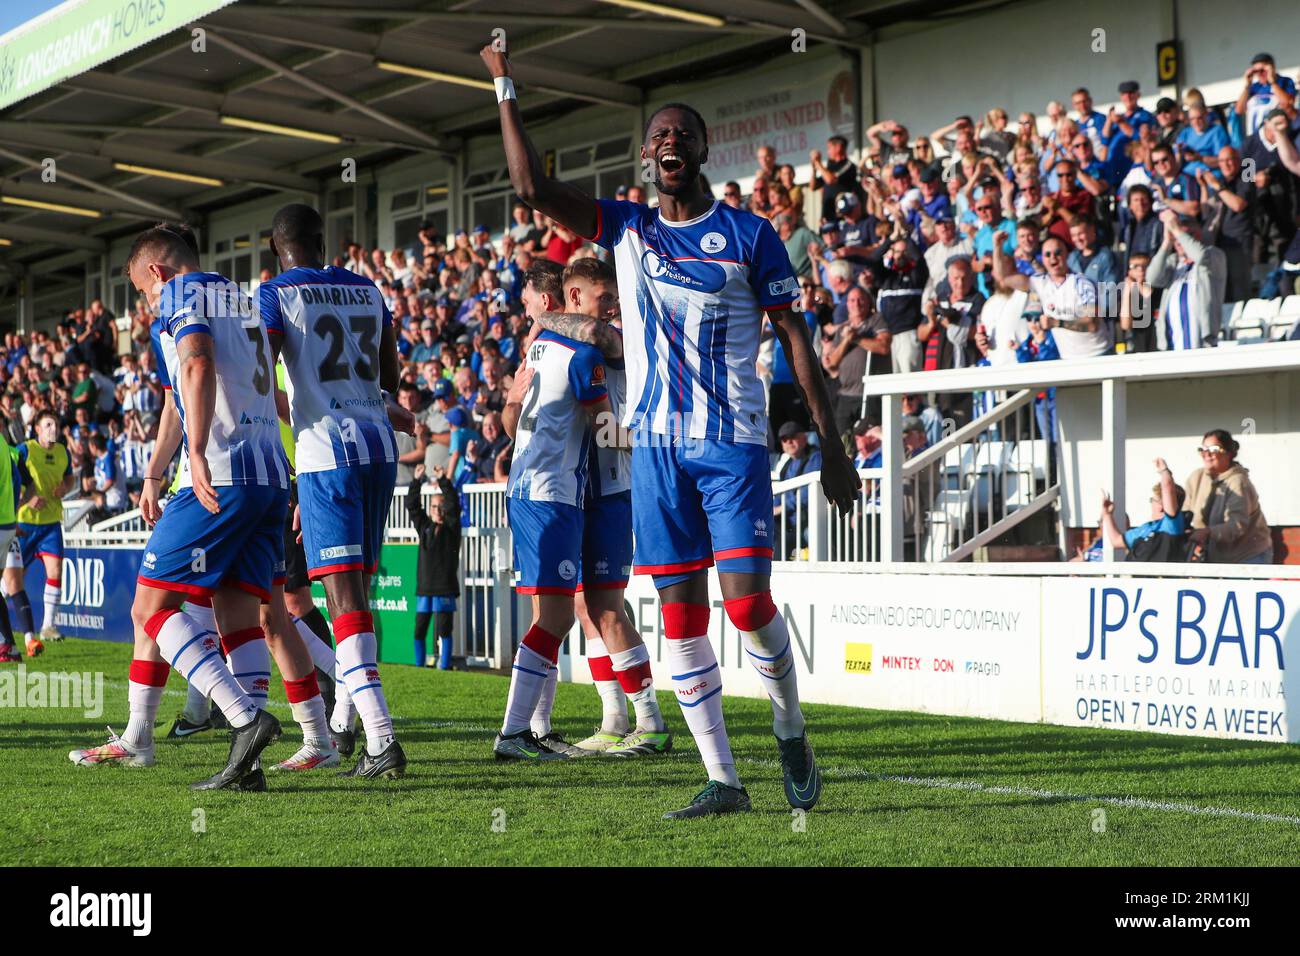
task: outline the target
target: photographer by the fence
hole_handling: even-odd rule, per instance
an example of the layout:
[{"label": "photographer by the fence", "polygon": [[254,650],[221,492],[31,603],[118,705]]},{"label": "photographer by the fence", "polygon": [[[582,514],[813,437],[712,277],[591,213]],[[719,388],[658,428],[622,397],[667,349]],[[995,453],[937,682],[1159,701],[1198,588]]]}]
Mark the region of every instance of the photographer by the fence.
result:
[{"label": "photographer by the fence", "polygon": [[440,467],[432,472],[438,488],[432,497],[426,513],[421,500],[426,467],[421,463],[415,467],[407,494],[406,507],[418,537],[417,601],[414,637],[414,649],[417,666],[426,665],[426,637],[432,619],[438,641],[438,669],[449,669],[451,665],[454,617],[459,591],[459,561],[461,537],[460,510],[457,492]]}]

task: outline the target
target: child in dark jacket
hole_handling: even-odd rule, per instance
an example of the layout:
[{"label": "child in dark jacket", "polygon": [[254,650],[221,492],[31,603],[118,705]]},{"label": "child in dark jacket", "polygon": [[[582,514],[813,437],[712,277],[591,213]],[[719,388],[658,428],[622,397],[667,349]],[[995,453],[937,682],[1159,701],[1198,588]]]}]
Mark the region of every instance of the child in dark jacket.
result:
[{"label": "child in dark jacket", "polygon": [[455,489],[440,468],[433,469],[438,489],[433,495],[426,514],[421,499],[425,473],[424,464],[415,466],[406,501],[406,507],[418,536],[417,600],[414,647],[417,666],[424,666],[426,661],[426,637],[432,619],[438,641],[438,669],[449,669],[451,665],[453,623],[459,589],[459,556],[461,537],[459,500]]}]

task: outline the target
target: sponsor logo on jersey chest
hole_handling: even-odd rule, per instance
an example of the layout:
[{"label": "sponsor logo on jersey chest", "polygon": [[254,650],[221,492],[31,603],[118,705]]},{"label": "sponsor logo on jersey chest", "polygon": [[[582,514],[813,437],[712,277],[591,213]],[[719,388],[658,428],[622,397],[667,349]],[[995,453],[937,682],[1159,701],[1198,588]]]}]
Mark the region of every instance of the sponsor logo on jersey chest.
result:
[{"label": "sponsor logo on jersey chest", "polygon": [[642,265],[644,274],[655,281],[673,285],[690,290],[708,293],[718,293],[725,285],[726,275],[722,267],[714,263],[697,261],[677,262],[648,249],[642,255]]}]

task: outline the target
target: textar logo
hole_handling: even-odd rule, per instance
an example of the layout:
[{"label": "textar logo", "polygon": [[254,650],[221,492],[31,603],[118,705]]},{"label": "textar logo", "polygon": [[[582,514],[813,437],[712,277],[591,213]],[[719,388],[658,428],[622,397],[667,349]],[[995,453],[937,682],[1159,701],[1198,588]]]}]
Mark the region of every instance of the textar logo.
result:
[{"label": "textar logo", "polygon": [[576,574],[576,566],[571,560],[565,559],[559,563],[557,570],[560,577],[566,581],[572,580]]},{"label": "textar logo", "polygon": [[754,521],[755,537],[767,537],[767,522],[761,518]]}]

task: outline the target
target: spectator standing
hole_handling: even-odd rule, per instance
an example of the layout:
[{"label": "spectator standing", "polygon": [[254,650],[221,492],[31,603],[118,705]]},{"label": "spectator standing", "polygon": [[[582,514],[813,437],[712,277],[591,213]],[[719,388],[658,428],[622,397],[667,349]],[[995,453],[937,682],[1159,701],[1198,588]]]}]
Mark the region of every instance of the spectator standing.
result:
[{"label": "spectator standing", "polygon": [[1191,544],[1205,548],[1207,561],[1218,563],[1270,564],[1273,560],[1272,535],[1261,508],[1258,494],[1249,478],[1249,471],[1238,462],[1239,446],[1227,430],[1215,429],[1205,434],[1198,449],[1203,466],[1195,471],[1186,480],[1187,506],[1192,515]]},{"label": "spectator standing", "polygon": [[824,222],[835,218],[835,201],[842,192],[856,192],[858,185],[858,170],[847,154],[847,140],[841,136],[833,136],[828,140],[826,148],[826,161],[823,165],[821,151],[813,150],[810,154],[812,173],[809,187],[813,192],[820,191],[821,195],[820,221]]},{"label": "spectator standing", "polygon": [[1204,218],[1206,225],[1205,233],[1224,254],[1226,270],[1225,303],[1249,299],[1252,285],[1251,272],[1256,237],[1257,193],[1255,182],[1241,176],[1241,154],[1232,146],[1226,145],[1217,153],[1217,171],[1208,167],[1197,173],[1207,208]]},{"label": "spectator standing", "polygon": [[924,252],[928,275],[922,298],[923,304],[934,296],[934,287],[945,277],[947,264],[954,256],[963,256],[972,257],[974,253],[973,242],[967,237],[958,234],[951,212],[946,212],[936,217],[934,227],[934,241]]},{"label": "spectator standing", "polygon": [[877,293],[876,310],[891,335],[890,344],[891,364],[893,373],[917,371],[920,367],[921,351],[916,331],[922,321],[921,294],[928,279],[928,269],[918,247],[905,237],[896,237],[869,258],[869,262],[874,276]]},{"label": "spectator standing", "polygon": [[1295,107],[1296,85],[1290,78],[1278,74],[1273,56],[1263,52],[1255,55],[1244,75],[1244,83],[1235,105],[1235,113],[1242,121],[1244,135],[1248,137],[1256,133],[1263,124],[1270,113],[1279,109],[1288,113]]},{"label": "spectator standing", "polygon": [[[806,434],[798,424],[789,420],[779,429],[779,437],[783,454],[778,472],[778,480],[788,480],[820,471],[822,464],[822,455],[820,450],[809,445]],[[785,492],[773,507],[774,519],[783,525],[784,532],[777,540],[784,543],[786,559],[807,545],[806,537],[809,519],[808,498],[808,485]]]},{"label": "spectator standing", "polygon": [[1158,346],[1163,350],[1183,350],[1216,346],[1221,321],[1227,274],[1226,260],[1223,251],[1203,241],[1200,224],[1194,220],[1177,216],[1168,209],[1160,215],[1165,228],[1165,240],[1151,261],[1149,272],[1151,285],[1166,289],[1157,326]]},{"label": "spectator standing", "polygon": [[[846,301],[848,319],[833,335],[823,341],[822,365],[838,382],[835,412],[837,434],[845,433],[861,415],[864,390],[864,379],[867,374],[885,374],[893,369],[892,336],[884,319],[878,312],[873,312],[870,299],[864,289],[856,286],[849,291]],[[910,334],[915,338],[915,329]]]},{"label": "spectator standing", "polygon": [[459,572],[459,556],[461,540],[460,511],[457,492],[440,470],[433,473],[437,489],[432,496],[426,513],[421,500],[425,474],[424,465],[418,465],[409,486],[405,505],[418,539],[416,616],[413,640],[416,666],[428,666],[426,639],[431,622],[438,642],[437,667],[444,670],[451,668],[455,612],[460,589]]}]

